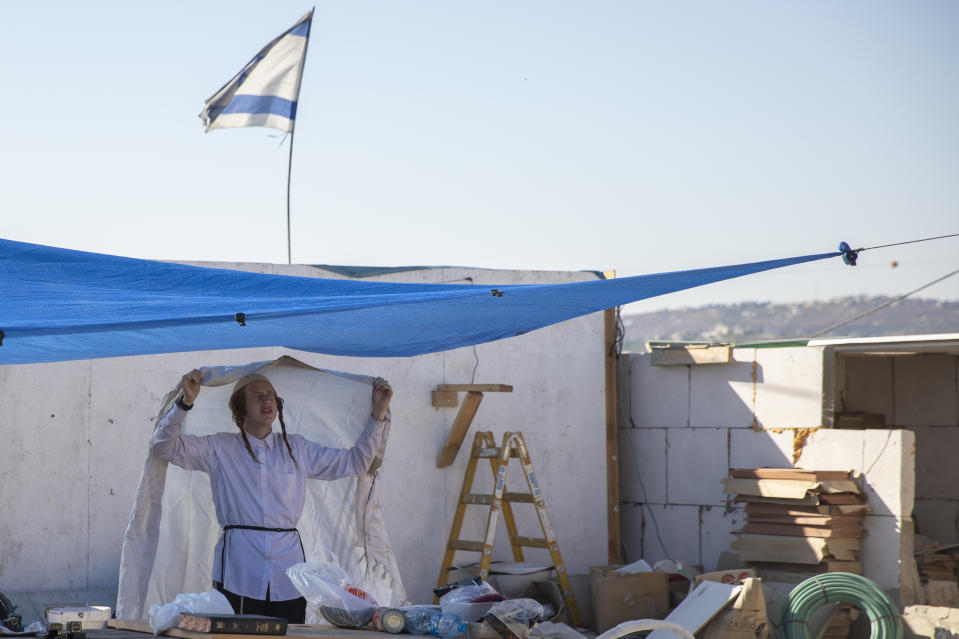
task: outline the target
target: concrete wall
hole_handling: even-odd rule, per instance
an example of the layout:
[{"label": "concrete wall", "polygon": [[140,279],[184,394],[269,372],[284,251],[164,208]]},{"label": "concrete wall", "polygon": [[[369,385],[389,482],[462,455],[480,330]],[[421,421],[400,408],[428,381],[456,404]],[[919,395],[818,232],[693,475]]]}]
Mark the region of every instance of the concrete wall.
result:
[{"label": "concrete wall", "polygon": [[908,429],[915,434],[916,450],[916,483],[914,516],[917,532],[950,543],[959,542],[959,496],[955,488],[959,483],[959,466],[955,462],[959,447],[959,356],[943,354],[918,354],[894,356],[841,356],[840,396],[843,409],[885,415],[886,423]]},{"label": "concrete wall", "polygon": [[[824,375],[823,348],[797,347],[793,348],[734,348],[734,361],[727,364],[652,366],[650,354],[630,354],[630,423],[620,425],[620,471],[624,542],[630,561],[643,557],[652,562],[666,557],[714,570],[721,553],[728,550],[735,531],[745,522],[741,504],[730,502],[722,491],[721,481],[731,468],[792,467],[797,433],[822,425]],[[796,467],[862,471],[864,491],[873,511],[866,519],[861,554],[865,574],[887,589],[898,590],[906,575],[901,560],[911,558],[912,545],[913,435],[907,430],[832,430],[816,430],[804,441]]]},{"label": "concrete wall", "polygon": [[[379,489],[389,533],[410,598],[418,603],[430,601],[466,465],[464,450],[451,468],[437,469],[434,462],[458,409],[432,407],[430,393],[439,383],[512,383],[514,393],[486,393],[464,446],[468,452],[474,431],[523,430],[563,555],[574,575],[606,561],[605,407],[604,394],[603,317],[599,313],[504,341],[443,353],[407,358],[369,359],[330,357],[275,348],[178,354],[0,367],[0,437],[4,443],[0,466],[0,501],[5,507],[0,522],[0,588],[1,592],[116,588],[121,541],[160,400],[177,382],[181,374],[195,367],[246,363],[290,354],[314,366],[384,376],[394,384],[393,427]],[[384,276],[378,280],[430,282],[470,281],[479,284],[568,282],[594,279],[594,274],[435,269]],[[258,271],[337,277],[307,266],[232,265]],[[466,528],[478,531],[485,525],[486,510],[470,506]],[[532,511],[520,514],[520,534],[538,536]],[[496,559],[510,559],[504,526],[498,529]],[[521,477],[518,465],[510,469],[513,487]],[[458,560],[476,560],[475,553],[459,553]],[[530,553],[530,560],[547,560],[549,556]]]}]

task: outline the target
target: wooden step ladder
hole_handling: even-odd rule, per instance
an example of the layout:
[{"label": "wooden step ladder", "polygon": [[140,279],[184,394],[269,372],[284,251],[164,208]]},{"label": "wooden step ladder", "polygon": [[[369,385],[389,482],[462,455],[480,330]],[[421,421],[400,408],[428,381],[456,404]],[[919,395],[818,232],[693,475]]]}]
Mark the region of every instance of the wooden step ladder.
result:
[{"label": "wooden step ladder", "polygon": [[[579,613],[568,574],[559,549],[525,443],[521,432],[504,433],[502,446],[497,447],[492,432],[476,432],[440,572],[437,588],[446,585],[456,551],[480,552],[479,576],[486,580],[489,573],[497,524],[501,510],[509,537],[515,562],[524,562],[523,547],[543,548],[548,551],[559,582],[562,594],[573,624],[580,624]],[[490,507],[484,540],[479,542],[459,539],[467,505],[481,505]],[[512,503],[530,503],[535,506],[543,537],[537,538],[519,536],[512,507]],[[489,458],[494,480],[493,494],[471,494],[478,459]],[[529,492],[509,492],[505,491],[508,466],[510,458],[518,458],[522,465]]]}]

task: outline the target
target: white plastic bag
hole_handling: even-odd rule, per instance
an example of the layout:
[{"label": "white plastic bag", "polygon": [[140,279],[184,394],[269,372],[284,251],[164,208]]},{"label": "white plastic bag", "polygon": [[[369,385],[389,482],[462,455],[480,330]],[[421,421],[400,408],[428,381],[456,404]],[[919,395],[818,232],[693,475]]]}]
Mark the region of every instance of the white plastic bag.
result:
[{"label": "white plastic bag", "polygon": [[149,617],[149,624],[155,636],[166,630],[177,625],[180,613],[234,614],[234,610],[225,596],[218,591],[212,590],[207,592],[197,593],[179,593],[171,603],[151,606],[148,613]]},{"label": "white plastic bag", "polygon": [[332,562],[324,563],[309,562],[295,564],[287,569],[286,573],[294,586],[307,601],[307,624],[316,624],[319,620],[317,612],[330,623],[336,626],[348,628],[359,628],[369,623],[378,604],[369,594],[352,585],[346,572],[337,564]]}]

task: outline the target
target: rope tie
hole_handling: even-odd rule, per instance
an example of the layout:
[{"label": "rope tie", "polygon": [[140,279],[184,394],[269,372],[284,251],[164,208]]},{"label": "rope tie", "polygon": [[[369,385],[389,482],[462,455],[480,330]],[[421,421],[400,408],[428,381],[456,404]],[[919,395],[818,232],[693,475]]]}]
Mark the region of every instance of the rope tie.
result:
[{"label": "rope tie", "polygon": [[812,579],[819,588],[821,590],[824,601],[829,601],[829,593],[825,586],[819,578],[820,577],[813,577]]}]

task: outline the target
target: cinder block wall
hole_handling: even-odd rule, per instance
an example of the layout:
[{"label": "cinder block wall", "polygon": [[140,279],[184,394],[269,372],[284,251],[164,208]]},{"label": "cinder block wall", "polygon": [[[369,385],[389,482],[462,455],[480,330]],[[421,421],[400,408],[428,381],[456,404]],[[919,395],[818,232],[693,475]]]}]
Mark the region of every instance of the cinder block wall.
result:
[{"label": "cinder block wall", "polygon": [[840,383],[841,407],[848,411],[861,411],[885,416],[886,424],[908,429],[914,433],[916,446],[915,475],[916,480],[914,517],[917,532],[950,543],[959,542],[959,469],[955,461],[959,443],[959,357],[942,354],[924,354],[890,357],[845,355]]},{"label": "cinder block wall", "polygon": [[733,363],[704,365],[652,366],[650,354],[630,354],[629,422],[620,426],[620,470],[623,538],[629,560],[657,561],[667,557],[713,570],[721,553],[729,549],[733,534],[744,522],[742,506],[728,500],[720,484],[731,468],[768,467],[792,467],[795,445],[802,452],[795,466],[810,469],[856,470],[863,474],[863,486],[873,511],[866,519],[861,555],[865,574],[886,589],[898,592],[905,577],[902,561],[911,559],[914,468],[914,436],[906,430],[817,430],[801,441],[802,430],[821,427],[823,399],[823,350],[819,347],[735,349]]}]

